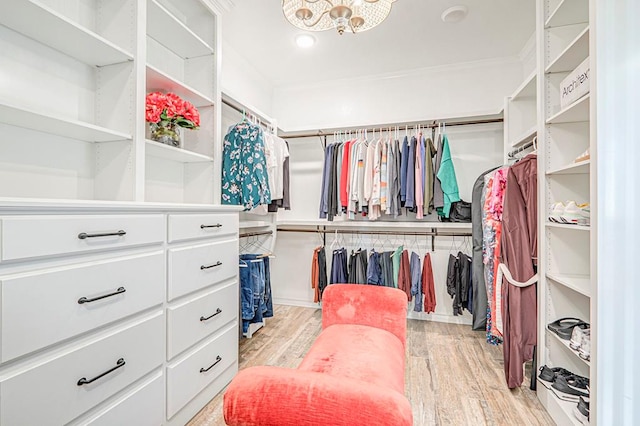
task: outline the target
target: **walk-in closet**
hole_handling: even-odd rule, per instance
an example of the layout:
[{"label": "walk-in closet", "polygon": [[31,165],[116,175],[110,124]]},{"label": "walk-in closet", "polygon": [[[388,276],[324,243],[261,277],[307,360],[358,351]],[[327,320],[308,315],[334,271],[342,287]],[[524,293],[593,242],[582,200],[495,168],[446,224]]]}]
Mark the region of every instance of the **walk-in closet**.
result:
[{"label": "walk-in closet", "polygon": [[225,426],[640,425],[637,306],[640,302],[634,259],[638,243],[640,103],[640,61],[639,4],[632,0],[428,0],[0,0],[0,426],[160,425]]}]

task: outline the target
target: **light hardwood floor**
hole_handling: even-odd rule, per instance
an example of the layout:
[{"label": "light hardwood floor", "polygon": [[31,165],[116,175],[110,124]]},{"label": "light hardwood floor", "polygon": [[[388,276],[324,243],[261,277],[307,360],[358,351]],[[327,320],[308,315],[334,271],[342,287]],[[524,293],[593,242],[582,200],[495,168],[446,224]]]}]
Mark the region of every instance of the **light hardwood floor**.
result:
[{"label": "light hardwood floor", "polygon": [[[494,347],[485,343],[484,332],[473,332],[469,326],[465,326],[415,320],[408,320],[405,392],[412,405],[415,426],[446,425],[514,425],[550,425],[554,424],[537,399],[535,393],[526,386],[510,391],[505,384],[501,347]],[[266,327],[256,333],[252,339],[243,339],[240,344],[240,369],[256,365],[274,365],[296,368],[321,330],[321,311],[316,309],[276,305],[274,318],[270,319]],[[190,422],[189,426],[223,426],[222,391]]]}]

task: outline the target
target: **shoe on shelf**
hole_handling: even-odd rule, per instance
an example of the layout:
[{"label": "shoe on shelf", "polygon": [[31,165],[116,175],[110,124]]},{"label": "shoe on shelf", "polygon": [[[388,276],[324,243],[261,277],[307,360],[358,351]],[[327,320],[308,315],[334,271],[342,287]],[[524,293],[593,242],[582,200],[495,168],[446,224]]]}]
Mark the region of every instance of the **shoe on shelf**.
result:
[{"label": "shoe on shelf", "polygon": [[591,159],[590,158],[590,148],[588,148],[574,160],[574,163],[577,163]]},{"label": "shoe on shelf", "polygon": [[587,323],[587,327],[585,328],[577,326],[573,328],[572,334],[570,339],[569,346],[573,349],[577,351],[579,350],[583,342],[584,335],[590,333],[590,327]]},{"label": "shoe on shelf", "polygon": [[589,425],[590,411],[589,406],[589,402],[583,398],[579,396],[579,400],[574,410],[574,416],[584,425]]},{"label": "shoe on shelf", "polygon": [[559,399],[567,401],[578,402],[580,397],[584,398],[585,400],[589,398],[589,392],[586,387],[589,386],[589,379],[585,377],[580,376],[573,374],[575,375],[563,376],[558,376],[552,385],[552,390]]},{"label": "shoe on shelf", "polygon": [[570,376],[574,374],[569,371],[560,367],[549,367],[545,365],[539,368],[540,373],[539,373],[538,377],[543,385],[549,389],[551,389],[552,384],[553,384],[558,376]]},{"label": "shoe on shelf", "polygon": [[590,361],[590,330],[584,330],[581,343],[578,354],[581,358],[587,361]]},{"label": "shoe on shelf", "polygon": [[578,205],[575,201],[569,201],[565,207],[564,212],[560,215],[561,223],[583,225],[588,226],[590,223],[590,207],[589,203],[586,203]]},{"label": "shoe on shelf", "polygon": [[579,327],[583,329],[590,328],[589,324],[577,318],[566,317],[557,320],[547,325],[547,328],[551,331],[557,334],[561,339],[566,340],[570,340],[573,332],[574,327]]},{"label": "shoe on shelf", "polygon": [[565,205],[561,202],[557,202],[552,205],[551,210],[549,217],[549,220],[552,222],[559,223],[563,223],[561,219],[562,214],[563,214],[565,209]]}]

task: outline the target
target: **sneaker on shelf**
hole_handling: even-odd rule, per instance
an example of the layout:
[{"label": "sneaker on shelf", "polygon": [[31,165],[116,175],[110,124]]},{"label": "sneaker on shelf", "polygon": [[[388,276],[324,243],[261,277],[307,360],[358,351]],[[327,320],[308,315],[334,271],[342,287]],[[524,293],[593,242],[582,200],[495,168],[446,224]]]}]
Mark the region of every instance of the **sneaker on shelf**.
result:
[{"label": "sneaker on shelf", "polygon": [[590,158],[590,150],[588,147],[586,151],[585,151],[577,157],[576,158],[573,163],[577,163],[591,159]]},{"label": "sneaker on shelf", "polygon": [[581,358],[587,361],[590,361],[590,330],[584,330],[581,343],[578,354]]},{"label": "sneaker on shelf", "polygon": [[575,402],[579,402],[579,397],[583,397],[585,400],[589,398],[589,391],[586,389],[589,384],[589,379],[578,375],[571,375],[569,376],[558,376],[552,385],[552,390],[557,397],[562,400]]},{"label": "sneaker on shelf", "polygon": [[551,389],[551,386],[558,376],[570,376],[574,374],[569,371],[560,367],[549,367],[545,365],[539,368],[540,373],[538,377],[543,385],[549,389]]},{"label": "sneaker on shelf", "polygon": [[574,410],[574,414],[577,419],[584,425],[589,425],[590,411],[589,406],[589,402],[583,398],[579,396],[579,400]]},{"label": "sneaker on shelf", "polygon": [[586,203],[578,205],[575,201],[569,201],[560,217],[562,223],[571,224],[583,225],[588,226],[590,223],[590,207],[589,203]]},{"label": "sneaker on shelf", "polygon": [[590,332],[589,326],[587,323],[586,327],[578,326],[574,327],[569,344],[570,347],[575,350],[578,351],[582,345],[584,334]]},{"label": "sneaker on shelf", "polygon": [[558,335],[561,339],[566,340],[570,340],[572,336],[573,331],[575,327],[579,327],[583,329],[590,327],[589,324],[577,318],[565,317],[548,324],[547,327],[550,331]]},{"label": "sneaker on shelf", "polygon": [[559,223],[563,223],[561,219],[562,214],[563,214],[565,209],[565,205],[561,202],[557,202],[552,205],[551,210],[549,217],[549,220],[552,222]]}]

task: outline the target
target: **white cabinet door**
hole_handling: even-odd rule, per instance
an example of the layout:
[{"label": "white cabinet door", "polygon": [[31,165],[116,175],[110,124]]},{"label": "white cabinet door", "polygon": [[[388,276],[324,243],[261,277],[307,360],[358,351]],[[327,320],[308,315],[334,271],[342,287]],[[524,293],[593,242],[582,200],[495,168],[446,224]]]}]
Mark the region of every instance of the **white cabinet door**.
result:
[{"label": "white cabinet door", "polygon": [[0,287],[2,294],[0,305],[1,358],[3,362],[115,321],[162,303],[165,295],[165,259],[163,251],[159,250],[148,254],[123,257],[4,277],[0,276]]}]

